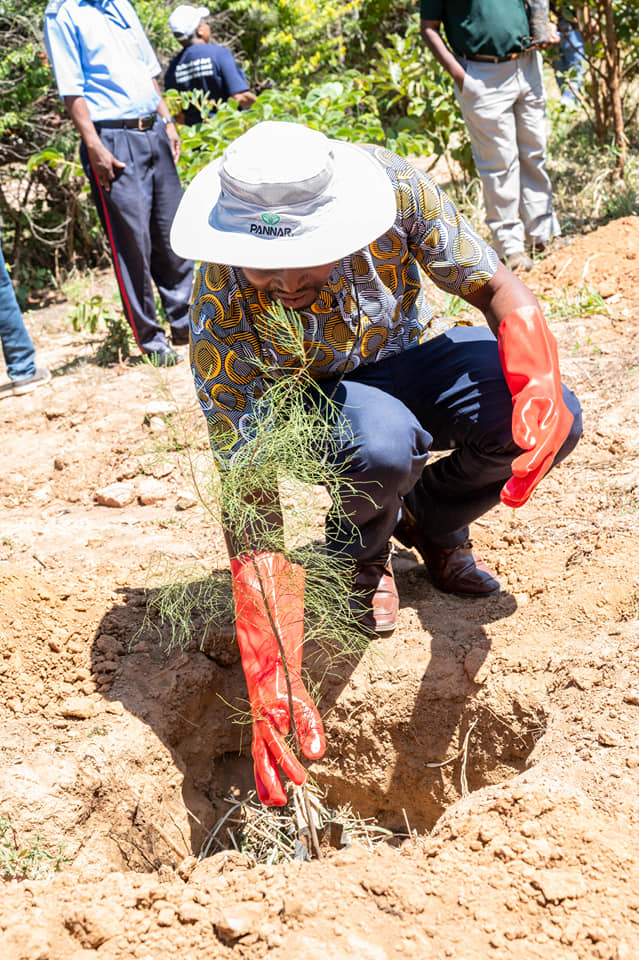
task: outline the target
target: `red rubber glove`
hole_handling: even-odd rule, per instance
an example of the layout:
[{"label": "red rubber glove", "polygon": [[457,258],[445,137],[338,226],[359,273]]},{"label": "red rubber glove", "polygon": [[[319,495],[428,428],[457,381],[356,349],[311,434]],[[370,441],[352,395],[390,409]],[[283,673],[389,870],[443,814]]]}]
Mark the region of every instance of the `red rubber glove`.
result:
[{"label": "red rubber glove", "polygon": [[326,743],[322,721],[301,679],[304,621],[304,569],[290,563],[279,553],[260,552],[232,558],[231,565],[236,616],[236,631],[247,685],[253,720],[252,752],[258,797],[264,805],[284,805],[287,801],[278,768],[294,783],[300,785],[307,780],[307,772],[284,741],[291,725],[289,701],[284,666],[273,628],[277,631],[285,653],[291,687],[294,717],[302,751],[309,759],[320,758],[326,750]]},{"label": "red rubber glove", "polygon": [[522,506],[549,469],[567,437],[573,423],[573,417],[564,403],[556,343],[538,306],[527,305],[513,310],[502,319],[498,332],[499,353],[506,381],[513,397],[512,432],[515,443],[525,451],[513,460],[512,476],[502,489],[500,496],[503,503],[512,507]]}]

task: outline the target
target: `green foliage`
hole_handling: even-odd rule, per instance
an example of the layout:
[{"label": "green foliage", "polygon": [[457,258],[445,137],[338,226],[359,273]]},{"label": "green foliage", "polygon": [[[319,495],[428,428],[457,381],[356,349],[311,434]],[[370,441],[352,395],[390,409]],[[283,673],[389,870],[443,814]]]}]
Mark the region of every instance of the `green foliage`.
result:
[{"label": "green foliage", "polygon": [[540,299],[544,300],[548,305],[545,311],[546,316],[550,319],[559,319],[566,320],[593,314],[605,314],[609,312],[605,301],[596,289],[587,284],[583,284],[575,294],[571,294],[567,287],[563,287],[560,295],[554,298],[539,295]]},{"label": "green foliage", "polygon": [[105,335],[98,347],[96,354],[97,366],[106,366],[120,362],[129,356],[131,347],[131,332],[130,327],[121,310],[113,299],[107,301],[101,294],[94,294],[87,298],[79,300],[69,312],[67,316],[71,321],[74,330],[80,332],[85,331],[94,336],[99,331],[105,331]]},{"label": "green foliage", "polygon": [[47,94],[50,83],[50,71],[36,41],[32,39],[19,49],[11,50],[0,60],[0,100],[2,104],[2,111],[0,115],[0,137],[7,135],[16,136],[32,129],[34,122],[34,105]]},{"label": "green foliage", "polygon": [[223,0],[219,8],[227,13],[235,26],[236,36],[247,64],[248,76],[255,82],[265,77],[277,87],[283,87],[297,80],[333,73],[345,63],[345,46],[344,23],[353,21],[361,5],[361,0],[328,0],[322,3],[317,0],[281,0],[277,3],[269,3],[259,0]]},{"label": "green foliage", "polygon": [[88,299],[77,303],[68,314],[68,318],[71,320],[73,328],[76,332],[86,331],[94,335],[100,326],[104,326],[105,301],[101,294],[95,294]]},{"label": "green foliage", "polygon": [[[197,172],[212,159],[220,155],[228,144],[251,127],[264,120],[278,120],[297,121],[319,130],[334,138],[384,143],[384,132],[377,113],[377,106],[373,97],[366,94],[363,81],[357,76],[347,76],[341,81],[328,82],[318,87],[312,87],[303,97],[299,91],[266,90],[250,110],[240,111],[235,100],[219,104],[218,111],[205,122],[181,130],[182,150],[180,173],[187,183]],[[194,102],[192,95],[185,95],[183,103]]]},{"label": "green foliage", "polygon": [[555,100],[548,103],[550,130],[548,142],[549,165],[554,194],[554,204],[565,232],[587,229],[619,217],[639,214],[639,191],[637,185],[639,177],[639,136],[636,128],[628,127],[629,143],[628,159],[622,176],[615,175],[617,155],[613,146],[602,147],[598,143],[593,129],[581,111],[566,112]]},{"label": "green foliage", "polygon": [[50,879],[54,873],[60,871],[69,858],[64,855],[64,849],[61,844],[55,853],[51,853],[43,846],[43,842],[39,832],[29,844],[23,846],[19,841],[9,819],[5,816],[0,815],[0,878],[23,880],[27,879],[34,880]]},{"label": "green foliage", "polygon": [[155,50],[161,56],[176,47],[176,41],[168,25],[168,16],[178,3],[168,3],[164,0],[131,0],[147,37]]},{"label": "green foliage", "polygon": [[375,43],[375,72],[369,76],[370,89],[377,101],[379,113],[385,128],[387,147],[405,155],[409,153],[431,155],[434,163],[447,152],[461,167],[468,177],[473,173],[474,165],[466,128],[454,92],[452,79],[425,49],[420,37],[418,17],[414,16],[409,22],[403,34],[393,34],[385,38],[384,43]]},{"label": "green foliage", "polygon": [[[309,372],[310,359],[304,353],[304,332],[299,315],[277,306],[270,313],[268,334],[292,357],[285,371],[274,379],[270,364],[254,362],[267,387],[254,412],[249,439],[232,459],[230,452],[217,448],[198,477],[191,467],[200,500],[215,521],[232,534],[237,555],[255,550],[282,553],[305,569],[306,640],[325,653],[330,664],[361,651],[369,640],[350,606],[349,578],[352,574],[352,562],[346,555],[330,555],[313,540],[313,531],[318,528],[317,497],[308,491],[321,486],[330,491],[331,512],[345,542],[358,535],[349,523],[343,503],[352,490],[331,462],[331,453],[340,441],[339,419],[330,400],[319,395]],[[155,567],[149,585],[155,587],[149,596],[147,628],[159,621],[165,647],[184,646],[191,638],[195,622],[201,640],[218,625],[231,620],[232,602],[228,572],[216,572],[203,580],[190,570],[176,571],[165,565]],[[285,490],[284,526],[264,520],[264,493],[273,495]]]},{"label": "green foliage", "polygon": [[81,188],[88,194],[88,185],[85,181],[81,164],[77,158],[65,156],[59,149],[52,147],[48,147],[31,155],[27,161],[26,168],[29,172],[33,172],[45,166],[55,171],[61,183],[66,184],[73,178],[82,178]]},{"label": "green foliage", "polygon": [[96,363],[102,367],[121,362],[129,356],[131,348],[131,332],[130,327],[123,314],[120,313],[114,316],[110,315],[106,319],[106,334],[96,353]]},{"label": "green foliage", "polygon": [[[197,172],[211,160],[220,155],[228,144],[254,125],[265,120],[283,120],[301,123],[321,131],[331,138],[384,145],[403,155],[410,153],[432,153],[435,141],[420,132],[421,121],[415,120],[409,123],[398,122],[385,130],[380,114],[376,88],[370,78],[351,72],[339,80],[329,81],[310,89],[303,95],[298,91],[266,90],[249,111],[240,111],[233,100],[218,105],[218,112],[202,123],[181,129],[182,150],[180,173],[185,182],[189,182]],[[181,98],[174,100],[175,105],[194,103],[200,108],[204,105],[201,95],[186,94]],[[444,145],[444,134],[438,134],[436,140],[439,147]]]},{"label": "green foliage", "polygon": [[279,89],[298,82],[305,88],[310,83],[316,84],[330,76],[337,78],[345,70],[368,71],[377,38],[403,29],[405,23],[414,12],[414,5],[396,0],[281,0],[277,3],[269,3],[262,0],[221,0],[216,9],[213,27],[214,34],[240,54],[250,79],[254,84],[266,81]]},{"label": "green foliage", "polygon": [[375,73],[363,73],[351,68],[336,78],[305,87],[299,77],[286,88],[265,90],[250,111],[240,111],[235,101],[217,104],[217,113],[208,114],[213,105],[200,91],[181,95],[174,91],[170,95],[170,108],[174,113],[193,103],[207,118],[202,124],[181,129],[182,150],[181,173],[187,182],[209,161],[222,153],[227,144],[254,125],[264,120],[283,120],[301,122],[336,139],[381,144],[404,156],[411,154],[431,156],[433,164],[447,151],[469,178],[474,168],[466,129],[453,92],[451,79],[430,56],[427,61],[419,36],[417,17],[412,17],[404,36],[395,34],[375,46]]}]

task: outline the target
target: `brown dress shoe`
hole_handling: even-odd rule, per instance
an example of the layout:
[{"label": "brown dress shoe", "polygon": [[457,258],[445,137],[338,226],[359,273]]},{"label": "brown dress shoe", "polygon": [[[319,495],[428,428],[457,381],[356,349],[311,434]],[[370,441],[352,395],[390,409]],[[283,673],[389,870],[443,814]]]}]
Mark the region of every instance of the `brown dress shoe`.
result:
[{"label": "brown dress shoe", "polygon": [[357,617],[365,628],[376,633],[387,633],[395,630],[399,609],[399,599],[391,563],[392,547],[389,542],[383,553],[372,561],[359,561],[355,562],[352,607]]},{"label": "brown dress shoe", "polygon": [[443,548],[427,540],[414,517],[404,506],[401,519],[394,531],[394,537],[405,546],[415,548],[420,554],[427,568],[433,583],[440,591],[466,596],[484,596],[499,590],[500,584],[495,573],[472,552],[470,540],[454,548]]}]

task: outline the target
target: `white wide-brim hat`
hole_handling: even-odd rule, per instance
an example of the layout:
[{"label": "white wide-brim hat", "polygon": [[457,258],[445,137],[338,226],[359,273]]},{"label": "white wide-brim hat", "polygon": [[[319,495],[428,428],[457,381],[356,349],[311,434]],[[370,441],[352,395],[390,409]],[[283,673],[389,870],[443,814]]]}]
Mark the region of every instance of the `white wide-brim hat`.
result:
[{"label": "white wide-brim hat", "polygon": [[356,145],[328,138],[323,134],[297,123],[267,121],[257,124],[229,145],[224,154],[199,172],[185,192],[174,219],[170,237],[173,250],[184,258],[258,269],[301,268],[334,262],[374,241],[394,223],[397,213],[394,189],[384,169],[369,152]]}]

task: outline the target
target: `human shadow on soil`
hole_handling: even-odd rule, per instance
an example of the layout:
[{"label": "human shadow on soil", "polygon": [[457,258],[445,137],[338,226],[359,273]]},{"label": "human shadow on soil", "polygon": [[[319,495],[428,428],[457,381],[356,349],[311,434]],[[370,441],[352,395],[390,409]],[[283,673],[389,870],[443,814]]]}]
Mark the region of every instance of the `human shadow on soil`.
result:
[{"label": "human shadow on soil", "polygon": [[395,658],[400,663],[408,658],[414,667],[410,717],[393,728],[395,761],[391,786],[375,816],[398,821],[397,802],[401,798],[399,813],[407,815],[412,828],[422,831],[430,830],[443,811],[463,794],[520,772],[535,742],[523,737],[516,707],[502,720],[487,707],[484,696],[477,696],[485,679],[484,663],[493,644],[486,626],[511,616],[518,607],[515,597],[504,589],[485,597],[464,597],[443,593],[434,587],[423,564],[410,551],[398,549],[395,560],[400,607],[412,609],[414,626],[400,632]]},{"label": "human shadow on soil", "polygon": [[[373,817],[392,830],[405,831],[406,817],[419,832],[430,828],[444,809],[458,797],[460,767],[463,762],[470,789],[485,783],[484,772],[459,754],[472,719],[472,705],[477,688],[463,667],[470,650],[477,668],[491,646],[483,625],[511,614],[516,601],[506,593],[471,603],[438,593],[429,582],[422,567],[399,571],[398,585],[402,607],[412,607],[417,615],[409,628],[401,627],[391,639],[375,639],[356,655],[332,664],[328,653],[311,643],[305,646],[305,663],[312,681],[321,682],[320,710],[325,721],[329,747],[325,758],[311,766],[312,775],[327,792],[327,803],[335,808],[347,803],[359,817]],[[214,572],[223,596],[226,590],[228,613],[215,623],[206,623],[193,605],[190,637],[176,637],[174,626],[159,614],[158,591],[130,587],[121,590],[122,600],[107,611],[96,629],[92,649],[93,676],[106,700],[119,700],[126,710],[143,721],[169,750],[183,777],[182,796],[191,819],[191,848],[196,854],[212,827],[228,809],[228,796],[245,796],[254,786],[250,749],[251,733],[249,707],[232,621],[232,596],[229,570]],[[194,581],[185,588],[195,596],[206,581]]]}]

